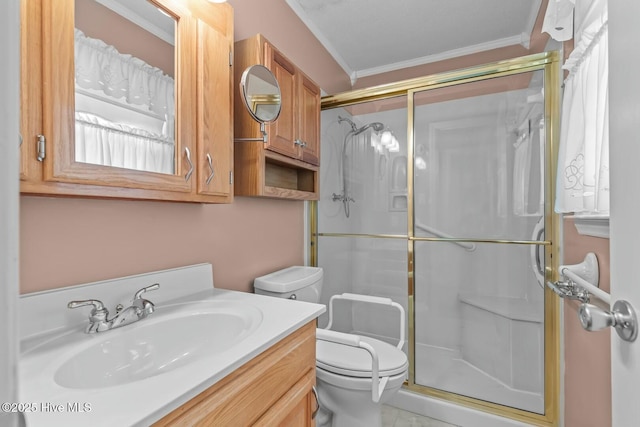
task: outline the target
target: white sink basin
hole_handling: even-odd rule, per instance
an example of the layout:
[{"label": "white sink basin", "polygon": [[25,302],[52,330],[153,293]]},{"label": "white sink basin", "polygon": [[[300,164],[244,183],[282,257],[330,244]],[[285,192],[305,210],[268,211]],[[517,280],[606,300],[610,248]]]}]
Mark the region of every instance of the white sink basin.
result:
[{"label": "white sink basin", "polygon": [[129,383],[165,373],[184,366],[202,358],[225,352],[249,336],[262,323],[262,312],[253,306],[236,304],[221,304],[213,302],[199,302],[187,304],[180,304],[159,309],[148,318],[127,326],[87,336],[89,343],[63,363],[55,372],[54,379],[59,386],[72,389],[90,389],[110,387]]}]

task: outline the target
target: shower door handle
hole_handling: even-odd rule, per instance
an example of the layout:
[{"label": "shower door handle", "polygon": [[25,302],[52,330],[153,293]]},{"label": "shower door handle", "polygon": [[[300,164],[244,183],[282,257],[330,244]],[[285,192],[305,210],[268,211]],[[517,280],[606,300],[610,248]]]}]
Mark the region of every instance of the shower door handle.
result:
[{"label": "shower door handle", "polygon": [[[534,273],[538,282],[540,286],[544,289],[544,276],[545,272],[542,263],[542,258],[540,254],[540,245],[534,244],[531,247],[531,258],[533,266]],[[544,225],[544,216],[538,222],[534,228],[532,234],[532,241],[540,241],[541,238],[543,238],[545,230]]]}]

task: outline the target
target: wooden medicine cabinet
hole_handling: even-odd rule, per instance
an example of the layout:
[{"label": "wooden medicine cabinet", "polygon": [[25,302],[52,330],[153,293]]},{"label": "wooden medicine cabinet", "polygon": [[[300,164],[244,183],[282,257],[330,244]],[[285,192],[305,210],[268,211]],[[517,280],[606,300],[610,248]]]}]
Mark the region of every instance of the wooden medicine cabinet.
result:
[{"label": "wooden medicine cabinet", "polygon": [[266,138],[263,142],[259,123],[251,116],[241,99],[242,91],[239,87],[235,89],[234,115],[235,153],[234,168],[236,172],[235,194],[247,196],[258,196],[304,200],[318,200],[319,149],[320,135],[320,90],[318,86],[269,42],[261,34],[235,43],[234,77],[239,83],[244,70],[257,64],[264,66],[272,72],[280,88],[281,110],[277,119],[272,123],[265,125]]},{"label": "wooden medicine cabinet", "polygon": [[[21,191],[26,194],[83,196],[225,203],[233,200],[232,88],[233,12],[229,4],[214,4],[204,0],[134,0],[109,2],[115,5],[108,9],[94,0],[22,0],[21,59],[22,74],[21,93],[22,132]],[[166,50],[165,55],[150,55]]]}]

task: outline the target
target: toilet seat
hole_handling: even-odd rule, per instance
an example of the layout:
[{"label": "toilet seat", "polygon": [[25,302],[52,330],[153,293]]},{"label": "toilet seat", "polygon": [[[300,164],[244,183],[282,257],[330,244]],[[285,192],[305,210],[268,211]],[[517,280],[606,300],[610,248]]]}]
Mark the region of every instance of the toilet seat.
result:
[{"label": "toilet seat", "polygon": [[[328,341],[316,340],[316,366],[326,371],[345,376],[361,378],[372,378],[372,359],[370,353],[364,349]],[[359,336],[360,340],[367,343],[373,347],[378,355],[379,361],[379,377],[387,377],[402,374],[407,370],[408,360],[405,353],[392,345],[374,338]]]}]

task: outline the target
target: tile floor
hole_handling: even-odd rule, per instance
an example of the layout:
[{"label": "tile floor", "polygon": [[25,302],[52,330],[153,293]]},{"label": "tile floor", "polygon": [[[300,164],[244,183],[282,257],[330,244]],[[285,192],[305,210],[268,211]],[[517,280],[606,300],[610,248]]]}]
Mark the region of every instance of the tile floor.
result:
[{"label": "tile floor", "polygon": [[382,426],[385,427],[458,427],[454,425],[406,411],[387,405],[383,405],[382,410]]}]

